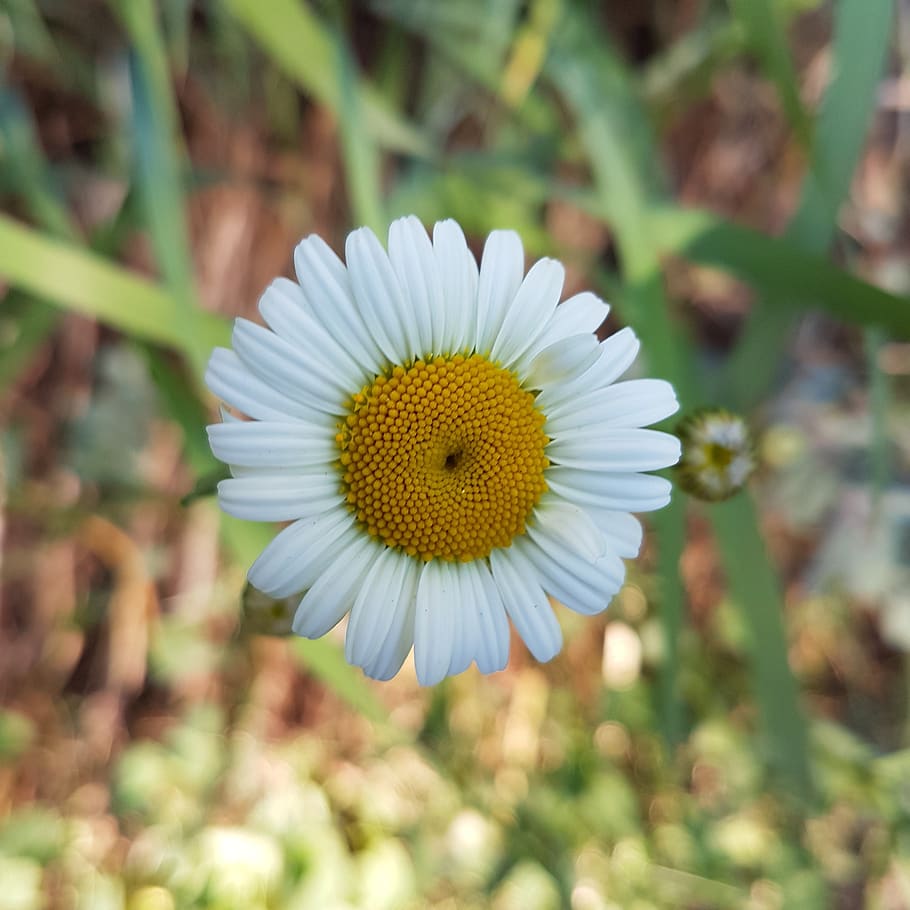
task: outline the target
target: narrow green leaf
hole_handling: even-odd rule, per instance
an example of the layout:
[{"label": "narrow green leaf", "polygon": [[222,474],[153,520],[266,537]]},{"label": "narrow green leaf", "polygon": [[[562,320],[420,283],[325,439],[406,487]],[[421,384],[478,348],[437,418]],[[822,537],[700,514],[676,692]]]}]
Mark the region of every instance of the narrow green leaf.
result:
[{"label": "narrow green leaf", "polygon": [[312,640],[303,638],[295,638],[291,646],[306,670],[311,673],[366,718],[375,722],[387,721],[388,713],[358,670],[354,670],[345,660],[342,650],[338,645],[325,639]]},{"label": "narrow green leaf", "polygon": [[747,44],[759,58],[767,75],[775,85],[784,113],[803,147],[808,151],[811,146],[811,123],[801,100],[796,73],[789,50],[785,22],[778,12],[778,7],[770,0],[730,0],[730,4],[735,15],[743,27]]},{"label": "narrow green leaf", "polygon": [[[866,137],[887,52],[894,15],[893,0],[841,0],[835,6],[835,26],[831,64],[832,78],[825,95],[815,130],[812,164],[804,183],[800,206],[786,233],[788,240],[809,252],[822,253],[830,246],[836,229],[838,214],[845,198]],[[759,401],[774,381],[779,359],[766,356],[768,351],[782,349],[797,317],[791,310],[801,291],[801,283],[794,285],[796,295],[783,292],[783,298],[773,312],[760,305],[749,321],[717,387],[727,389],[736,405],[744,410]],[[863,305],[858,301],[853,308],[857,319],[861,318]]]},{"label": "narrow green leaf", "polygon": [[864,331],[864,342],[869,391],[869,405],[872,419],[870,448],[869,452],[870,462],[869,477],[873,502],[878,506],[891,475],[891,462],[890,453],[891,439],[888,429],[888,414],[891,401],[891,391],[889,378],[879,364],[879,356],[883,347],[887,341],[887,337],[879,328],[869,328]]},{"label": "narrow green leaf", "polygon": [[130,131],[136,176],[157,261],[165,281],[178,305],[186,339],[183,349],[200,375],[208,355],[207,346],[199,336],[197,303],[189,247],[189,235],[186,222],[183,177],[185,155],[167,57],[157,18],[157,10],[151,0],[110,0],[133,41],[128,61],[132,94],[132,127]]},{"label": "narrow green leaf", "polygon": [[[177,304],[171,295],[161,287],[112,263],[82,247],[51,238],[0,213],[0,277],[9,284],[63,307],[99,320],[127,334],[180,350],[185,350],[186,339]],[[229,327],[223,319],[212,314],[200,313],[201,336],[208,347],[229,343]]]},{"label": "narrow green leaf", "polygon": [[762,719],[762,735],[768,760],[783,776],[792,792],[807,801],[811,799],[812,780],[808,763],[807,721],[799,704],[797,686],[787,660],[787,644],[783,621],[783,597],[757,524],[757,516],[751,500],[745,492],[726,502],[713,505],[709,511],[716,543],[721,552],[733,605],[740,611],[747,634],[747,647],[755,677],[757,700]]},{"label": "narrow green leaf", "polygon": [[[342,103],[342,90],[336,77],[337,71],[332,39],[326,26],[311,10],[308,5],[290,0],[271,0],[266,5],[257,0],[228,0],[227,5],[233,14],[262,46],[278,66],[304,90],[339,115]],[[415,155],[430,155],[431,148],[419,131],[390,110],[374,87],[361,82],[357,87],[367,128],[377,141],[390,148]]]},{"label": "narrow green leaf", "polygon": [[340,92],[338,111],[343,160],[354,223],[370,227],[380,237],[384,237],[388,225],[382,211],[380,184],[380,153],[374,138],[366,127],[362,109],[362,98],[357,89],[355,65],[340,28],[336,28],[331,35],[333,45],[334,67]]},{"label": "narrow green leaf", "polygon": [[910,337],[910,300],[890,293],[867,283],[837,268],[821,256],[805,251],[804,247],[726,221],[704,211],[664,207],[653,210],[650,224],[653,230],[652,243],[667,253],[678,253],[697,262],[726,269],[750,283],[763,294],[761,310],[763,316],[775,309],[783,309],[791,318],[794,309],[818,308],[838,318],[863,325],[877,325],[903,337]]},{"label": "narrow green leaf", "polygon": [[25,202],[30,216],[47,230],[58,236],[76,239],[76,234],[68,212],[52,180],[43,151],[36,135],[31,117],[19,95],[9,88],[0,89],[0,152],[6,173],[10,180],[10,187]]},{"label": "narrow green leaf", "polygon": [[0,314],[0,333],[4,339],[0,346],[0,393],[8,387],[29,363],[33,354],[38,350],[52,332],[60,313],[49,305],[12,290],[5,296]]},{"label": "narrow green leaf", "polygon": [[[546,70],[569,104],[594,175],[598,215],[611,223],[619,248],[624,286],[620,307],[624,318],[641,335],[653,372],[673,381],[684,407],[692,401],[684,335],[673,327],[663,287],[660,259],[651,237],[649,196],[658,179],[648,164],[657,157],[649,153],[651,145],[650,128],[627,73],[584,16],[566,14],[553,37],[552,50]],[[679,500],[658,520],[657,528],[662,531],[658,547],[658,574],[661,580],[661,619],[665,652],[660,689],[661,724],[665,740],[673,746],[681,737],[683,708],[678,695],[678,643],[683,591],[678,575],[686,511]]]}]

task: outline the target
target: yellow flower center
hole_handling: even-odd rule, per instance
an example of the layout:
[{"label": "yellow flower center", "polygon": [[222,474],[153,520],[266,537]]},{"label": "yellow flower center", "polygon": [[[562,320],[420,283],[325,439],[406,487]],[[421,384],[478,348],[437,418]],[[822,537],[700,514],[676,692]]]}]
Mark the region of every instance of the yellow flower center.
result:
[{"label": "yellow flower center", "polygon": [[544,415],[536,408],[534,395],[521,388],[515,376],[479,355],[419,360],[409,367],[395,367],[389,376],[381,375],[353,398],[351,409],[337,436],[348,504],[371,535],[420,559],[471,560],[487,556],[493,548],[508,546],[516,535],[522,534],[531,511],[547,486],[543,475],[548,463],[544,450],[548,440],[543,431]]}]

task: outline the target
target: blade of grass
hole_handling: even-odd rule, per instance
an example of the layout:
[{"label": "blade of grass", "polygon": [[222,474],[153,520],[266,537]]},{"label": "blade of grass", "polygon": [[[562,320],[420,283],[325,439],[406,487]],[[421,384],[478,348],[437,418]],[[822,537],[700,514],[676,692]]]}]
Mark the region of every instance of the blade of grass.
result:
[{"label": "blade of grass", "polygon": [[730,5],[735,17],[742,25],[747,44],[760,60],[767,75],[774,84],[784,112],[800,143],[808,152],[811,147],[811,122],[802,103],[796,73],[788,47],[785,22],[778,11],[780,7],[770,0],[730,0]]},{"label": "blade of grass", "polygon": [[[19,223],[8,216],[0,213],[0,276],[11,285],[47,300],[55,305],[92,317],[126,334],[184,351],[186,341],[176,302],[167,290],[77,245],[55,239]],[[201,313],[201,336],[208,347],[228,343],[230,332],[226,321],[212,314]]]},{"label": "blade of grass", "polygon": [[165,49],[152,0],[110,0],[133,42],[129,57],[129,72],[132,101],[131,137],[137,184],[143,204],[156,259],[165,281],[179,307],[179,314],[186,340],[183,350],[190,359],[197,374],[202,374],[209,350],[199,336],[199,313],[193,277],[183,184],[184,156],[176,102],[174,97]]},{"label": "blade of grass", "polygon": [[[471,91],[469,104],[485,118],[489,115],[487,96],[499,96],[506,105],[509,99],[501,95],[506,52],[521,12],[520,5],[514,0],[504,0],[492,5],[484,0],[454,4],[414,3],[408,0],[371,0],[370,5],[377,15],[391,18],[404,29],[421,37],[431,52],[427,61],[422,84],[427,90],[432,79],[432,68],[442,65],[453,67],[483,92]],[[559,124],[558,114],[543,95],[532,91],[519,105],[510,110],[510,119],[521,125],[525,140],[531,132],[552,141]]]},{"label": "blade of grass", "polygon": [[[39,10],[38,3],[33,0],[6,0],[3,12],[8,21],[8,25],[14,48],[18,53],[41,63],[51,68],[59,62],[58,53],[53,40]],[[0,40],[0,47],[5,46],[8,35],[4,34]]]},{"label": "blade of grass", "polygon": [[774,238],[724,220],[703,211],[658,206],[651,213],[652,240],[663,252],[680,254],[697,262],[726,269],[748,282],[764,294],[759,311],[763,320],[782,312],[790,324],[794,311],[802,311],[809,307],[824,310],[837,318],[863,325],[876,325],[903,337],[910,337],[910,299],[898,296],[874,286],[836,267],[823,257],[781,238]]},{"label": "blade of grass", "polygon": [[[655,371],[674,381],[684,406],[694,403],[695,383],[689,372],[695,359],[682,334],[673,327],[663,290],[658,249],[654,243],[653,198],[658,196],[659,181],[649,172],[645,163],[657,160],[637,100],[616,60],[603,52],[603,43],[592,39],[597,30],[577,17],[567,20],[552,59],[551,73],[575,116],[581,140],[591,162],[598,200],[616,235],[630,306],[624,313],[634,326],[638,320],[644,339],[649,340]],[[763,734],[773,746],[770,756],[793,793],[806,795],[810,778],[806,742],[790,733],[805,726],[795,686],[787,664],[783,633],[774,638],[775,623],[782,631],[781,618],[778,614],[748,616],[752,629],[769,653],[753,651],[750,666],[755,694],[760,704],[774,703],[774,712],[762,710]],[[773,592],[777,586],[774,570],[768,561],[753,514],[740,510],[733,524],[751,546],[738,551],[732,544],[722,551],[730,583],[740,591],[756,580]],[[680,710],[676,694],[678,671],[677,641],[671,637],[681,624],[681,602],[663,603],[662,620],[667,657],[661,688],[662,698],[674,700],[662,707],[664,736],[674,730]],[[670,507],[659,514],[660,556],[670,562],[659,569],[660,578],[677,578],[680,549],[685,537],[683,501],[677,495]],[[760,605],[750,597],[744,604],[753,613]],[[743,553],[748,553],[749,572],[743,571]],[[780,678],[776,680],[767,672],[769,665]],[[719,523],[715,533],[724,536]],[[780,602],[771,600],[771,611]]]},{"label": "blade of grass", "polygon": [[388,719],[388,712],[357,671],[353,671],[350,665],[346,663],[342,649],[330,643],[327,639],[313,640],[302,638],[294,638],[291,648],[306,670],[322,682],[339,697],[343,699],[363,716],[375,723],[380,723]]},{"label": "blade of grass", "polygon": [[[289,0],[272,0],[267,4],[254,0],[228,0],[227,7],[279,67],[305,91],[339,115],[342,104],[342,91],[338,81],[332,37],[324,23],[304,4]],[[427,156],[432,151],[424,136],[413,126],[389,110],[381,96],[372,86],[359,81],[357,91],[360,96],[366,128],[376,140],[388,148],[414,155]]]},{"label": "blade of grass", "polygon": [[[841,0],[835,7],[835,25],[831,64],[832,78],[824,99],[815,130],[812,166],[805,180],[799,209],[786,233],[787,241],[810,252],[823,253],[830,245],[836,229],[838,212],[847,194],[875,106],[875,97],[886,57],[894,13],[892,0]],[[770,314],[760,307],[749,321],[737,347],[716,385],[730,390],[733,399],[741,409],[750,407],[764,395],[774,381],[779,359],[768,355],[768,351],[781,351],[797,317],[788,307],[799,295],[785,294],[780,306]],[[858,302],[853,309],[858,311],[862,308]]]},{"label": "blade of grass", "polygon": [[168,56],[176,70],[181,74],[185,74],[189,65],[189,53],[192,11],[192,0],[161,0],[161,10],[165,25],[165,33],[167,37]]},{"label": "blade of grass", "polygon": [[42,149],[34,130],[32,119],[18,94],[10,88],[0,89],[0,151],[11,189],[24,201],[29,215],[44,228],[57,236],[76,240],[77,235],[67,210],[54,184]]},{"label": "blade of grass", "polygon": [[757,701],[762,720],[763,738],[769,763],[779,771],[793,793],[805,800],[811,799],[812,783],[806,758],[808,751],[807,723],[798,704],[799,693],[787,659],[787,644],[782,611],[783,598],[779,583],[768,556],[757,523],[755,508],[748,495],[741,494],[728,501],[712,506],[710,514],[716,542],[721,552],[733,603],[741,615],[747,634],[747,645],[755,675]]},{"label": "blade of grass", "polygon": [[[4,297],[0,320],[3,330],[4,342],[0,347],[0,393],[9,387],[30,362],[33,355],[48,338],[56,325],[60,313],[50,305],[12,290]],[[12,334],[12,340],[5,341]]]},{"label": "blade of grass", "polygon": [[[17,93],[10,89],[2,89],[0,93],[0,146],[4,168],[17,197],[21,198],[30,216],[52,234],[75,240],[77,233],[53,182],[31,118]],[[27,365],[33,355],[50,336],[57,324],[59,312],[43,301],[14,291],[6,295],[4,303],[4,317],[15,321],[15,337],[12,345],[4,350],[0,372],[0,389],[6,388]]]},{"label": "blade of grass", "polygon": [[688,101],[700,97],[706,93],[718,68],[739,53],[745,41],[742,27],[728,16],[708,13],[699,22],[665,50],[659,52],[646,63],[641,78],[642,90],[649,106],[660,121],[672,116]]},{"label": "blade of grass", "polygon": [[[659,261],[650,237],[648,199],[649,174],[641,163],[653,159],[639,153],[650,144],[647,125],[632,92],[629,80],[614,56],[604,52],[603,46],[590,38],[597,33],[583,18],[566,15],[555,33],[546,72],[560,90],[574,114],[583,145],[591,162],[600,216],[612,224],[619,249],[624,283],[623,316],[641,335],[654,371],[674,383],[684,407],[693,402],[691,382],[686,366],[684,336],[673,329],[663,288]],[[661,618],[665,655],[661,670],[659,711],[664,739],[672,746],[679,743],[684,726],[682,705],[678,695],[679,661],[677,645],[683,610],[679,565],[685,534],[685,504],[678,495],[654,522],[659,535],[658,576],[661,580]]]},{"label": "blade of grass", "polygon": [[380,238],[386,234],[388,224],[382,212],[380,184],[380,153],[374,138],[367,129],[362,110],[362,100],[357,88],[355,65],[345,39],[339,15],[336,28],[331,31],[335,72],[340,94],[338,109],[340,135],[348,193],[350,198],[354,223],[370,227]]},{"label": "blade of grass", "polygon": [[869,480],[874,504],[877,511],[891,474],[888,427],[888,412],[891,395],[889,379],[879,364],[879,356],[882,349],[888,338],[879,328],[871,328],[864,331],[864,343],[869,391],[869,405],[872,420],[871,429]]},{"label": "blade of grass", "polygon": [[[199,330],[204,313],[199,309],[193,284],[182,177],[182,144],[178,126],[176,105],[167,68],[167,58],[151,0],[114,0],[134,45],[130,60],[130,73],[134,104],[133,113],[138,182],[143,192],[153,244],[167,284],[179,308],[184,351],[200,383],[211,348]],[[313,643],[308,652],[313,661],[314,672],[323,675],[340,697],[346,698],[356,707],[370,702],[372,694],[357,672],[347,665],[335,642],[326,639]],[[226,520],[222,525],[222,533],[228,545],[243,564],[250,565],[271,538],[271,529]],[[183,424],[185,437],[201,464],[200,439],[201,425],[195,425],[193,413],[171,401],[170,414]]]}]

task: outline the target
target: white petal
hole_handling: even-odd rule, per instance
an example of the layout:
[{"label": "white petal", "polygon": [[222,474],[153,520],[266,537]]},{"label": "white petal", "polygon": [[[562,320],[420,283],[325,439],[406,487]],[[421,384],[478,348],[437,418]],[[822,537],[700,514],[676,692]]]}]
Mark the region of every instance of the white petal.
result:
[{"label": "white petal", "polygon": [[[366,597],[379,599],[371,602],[369,612],[361,610],[359,614],[366,618],[362,621],[358,618],[355,631],[349,625],[347,634],[363,637],[368,643],[366,650],[361,643],[359,650],[360,659],[353,662],[363,667],[365,674],[373,678],[384,680],[392,677],[397,673],[413,644],[416,593],[422,565],[419,561],[394,551],[388,551],[393,553],[399,564],[387,583],[387,594],[378,582],[374,586],[368,578],[364,586],[370,593]],[[359,612],[356,602],[350,619],[353,625]],[[367,619],[372,615],[372,627]]]},{"label": "white petal", "polygon": [[377,345],[391,364],[403,364],[416,354],[411,338],[414,329],[412,317],[387,255],[376,236],[367,228],[361,228],[348,235],[346,243],[346,258],[351,285],[360,314]]},{"label": "white petal", "polygon": [[342,550],[338,551],[333,559],[326,559],[325,567],[302,598],[296,612],[293,623],[293,631],[298,635],[313,639],[321,637],[336,625],[350,609],[371,565],[384,548],[367,534],[359,534]]},{"label": "white petal", "polygon": [[314,409],[337,415],[345,414],[344,401],[351,391],[331,368],[322,361],[311,358],[304,362],[293,347],[286,341],[265,328],[242,318],[235,321],[232,339],[234,349],[246,365],[268,384],[285,395]]},{"label": "white petal", "polygon": [[444,297],[443,319],[434,322],[433,350],[447,355],[465,351],[473,346],[475,341],[478,280],[478,267],[473,255],[467,245],[463,232],[456,222],[447,219],[434,225],[433,241],[434,253]]},{"label": "white petal", "polygon": [[489,556],[491,569],[505,608],[519,634],[537,661],[546,662],[553,658],[562,647],[562,633],[544,590],[538,582],[533,565],[514,547],[506,549],[494,549]]},{"label": "white petal", "polygon": [[584,508],[590,505],[609,510],[644,512],[662,508],[669,502],[672,486],[669,480],[653,475],[633,473],[611,473],[553,466],[547,470],[546,479],[550,491]]},{"label": "white petal", "polygon": [[561,437],[547,445],[546,456],[555,464],[589,470],[613,472],[627,471],[632,472],[656,470],[674,465],[680,458],[680,443],[676,437],[659,431],[647,429],[606,429]]},{"label": "white petal", "polygon": [[596,560],[604,554],[606,548],[603,536],[589,515],[583,508],[552,495],[545,494],[534,510],[533,516],[538,526],[549,535],[557,537],[591,560]]},{"label": "white petal", "polygon": [[595,344],[600,344],[595,333],[609,312],[609,306],[590,292],[581,292],[561,303],[547,322],[542,333],[516,363],[515,370],[522,376],[526,375],[530,362],[545,349],[551,346],[577,335],[590,335]]},{"label": "white petal", "polygon": [[303,362],[319,361],[328,365],[332,374],[337,374],[341,385],[349,389],[359,389],[370,375],[348,351],[348,345],[339,344],[325,327],[315,317],[299,285],[285,278],[278,278],[266,289],[259,302],[259,310],[264,319],[274,332],[292,345]]},{"label": "white petal", "polygon": [[547,331],[547,338],[552,336],[553,340],[581,333],[595,333],[606,319],[610,310],[610,306],[590,291],[585,291],[568,298],[557,307]]},{"label": "white petal", "polygon": [[445,581],[451,592],[451,600],[454,606],[452,633],[452,650],[447,675],[457,675],[468,669],[475,657],[477,650],[479,631],[478,623],[472,617],[470,607],[473,595],[472,588],[466,576],[460,570],[462,566],[444,562],[442,569]]},{"label": "white petal", "polygon": [[515,369],[528,388],[543,389],[554,383],[567,382],[585,373],[600,357],[600,345],[595,335],[590,334],[571,336],[555,342],[542,350],[527,364],[520,360]]},{"label": "white petal", "polygon": [[589,515],[600,531],[608,545],[615,554],[623,558],[634,558],[638,555],[643,537],[643,529],[640,521],[628,512],[620,511],[611,511],[594,508],[588,510]]},{"label": "white petal", "polygon": [[393,222],[389,230],[389,257],[405,297],[409,304],[412,322],[412,331],[409,337],[418,358],[441,353],[434,345],[434,340],[441,333],[435,323],[441,323],[445,318],[443,293],[432,245],[424,227],[414,215]]},{"label": "white petal", "polygon": [[559,301],[566,271],[560,262],[552,259],[541,259],[532,266],[504,315],[503,321],[492,347],[491,358],[507,367],[529,349],[544,331]]},{"label": "white petal", "polygon": [[353,604],[345,638],[345,656],[349,663],[362,667],[368,663],[380,647],[387,630],[387,621],[395,612],[404,594],[415,594],[403,588],[407,567],[413,560],[393,549],[385,548],[375,559]]},{"label": "white petal", "polygon": [[606,426],[632,428],[643,427],[667,418],[680,408],[673,387],[667,382],[656,379],[637,379],[614,384],[567,401],[547,411],[547,433],[552,436],[581,427],[594,426]]},{"label": "white petal", "polygon": [[297,418],[307,419],[316,416],[317,412],[303,403],[293,400],[258,377],[233,351],[216,347],[209,360],[205,375],[205,383],[214,394],[231,406],[256,419],[281,421]]},{"label": "white petal", "polygon": [[527,535],[518,539],[513,543],[525,557],[533,563],[544,590],[574,611],[586,614],[593,614],[603,611],[621,586],[624,576],[624,566],[619,558],[609,553],[594,562],[587,560],[558,540],[529,528]]},{"label": "white petal", "polygon": [[465,583],[464,588],[473,592],[473,596],[461,607],[467,611],[466,618],[476,624],[477,631],[475,657],[479,671],[486,674],[503,670],[509,660],[509,630],[502,599],[486,564],[479,559],[456,567]]},{"label": "white petal", "polygon": [[286,597],[309,588],[321,573],[328,560],[333,559],[358,536],[367,533],[355,525],[355,520],[346,508],[338,508],[322,516],[298,520],[281,531],[268,545],[249,570],[248,577],[253,586],[275,598]]},{"label": "white petal", "polygon": [[506,313],[521,285],[524,272],[524,256],[521,241],[518,235],[512,231],[497,230],[492,232],[487,239],[483,252],[478,283],[475,338],[473,347],[484,356],[488,354],[499,331]]},{"label": "white petal", "polygon": [[597,361],[586,371],[566,382],[551,385],[543,389],[538,399],[538,405],[544,413],[548,413],[558,405],[582,394],[603,388],[617,379],[631,366],[640,348],[640,343],[630,328],[621,330],[608,338],[600,344],[600,353]]},{"label": "white petal", "polygon": [[333,470],[304,476],[272,475],[253,475],[223,480],[218,484],[218,498],[221,508],[227,513],[241,519],[256,521],[285,521],[324,514],[341,506],[345,496],[340,489],[337,475]]},{"label": "white petal", "polygon": [[431,560],[424,565],[420,578],[417,591],[414,636],[414,656],[418,682],[426,687],[440,682],[447,674],[453,650],[453,616],[460,605],[453,600],[451,586],[447,584],[440,560]]},{"label": "white petal", "polygon": [[325,327],[336,341],[347,348],[368,374],[378,375],[385,364],[385,359],[374,339],[369,333],[355,302],[347,270],[342,262],[320,237],[312,235],[302,240],[294,252],[295,269],[303,292],[310,304],[314,315]]},{"label": "white petal", "polygon": [[339,451],[334,441],[332,428],[303,422],[253,421],[240,421],[207,426],[209,441],[213,454],[227,464],[266,468],[328,466],[339,457]]}]

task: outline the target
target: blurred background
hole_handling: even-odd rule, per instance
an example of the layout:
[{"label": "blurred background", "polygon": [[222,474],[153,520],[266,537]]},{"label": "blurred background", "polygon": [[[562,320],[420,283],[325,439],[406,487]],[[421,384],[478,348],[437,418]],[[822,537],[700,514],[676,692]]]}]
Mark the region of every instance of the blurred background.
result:
[{"label": "blurred background", "polygon": [[[910,908],[910,270],[910,4],[905,0],[661,0],[585,3],[568,0],[323,0],[0,0],[0,553],[0,909],[171,910],[177,908],[644,910],[651,908]],[[245,590],[244,572],[274,529],[226,520],[210,495],[222,469],[209,455],[203,428],[216,411],[199,378],[212,346],[228,339],[230,316],[250,315],[270,278],[290,272],[294,243],[316,231],[339,251],[350,228],[367,223],[382,235],[396,214],[460,220],[477,251],[491,228],[516,228],[530,257],[553,254],[568,264],[568,294],[590,287],[614,305],[605,333],[630,324],[645,342],[640,370],[675,382],[684,411],[723,405],[751,421],[760,466],[747,491],[716,505],[676,492],[673,506],[649,519],[646,549],[608,612],[592,620],[559,609],[567,647],[550,665],[536,665],[516,638],[508,670],[488,678],[472,670],[431,690],[420,690],[409,666],[390,684],[372,684],[342,661],[340,629],[319,643],[275,636],[288,609]]]}]

